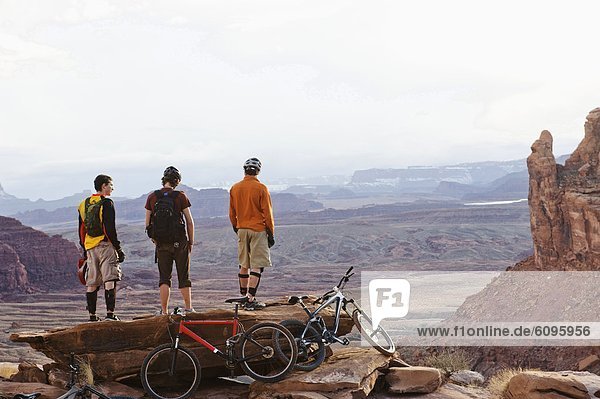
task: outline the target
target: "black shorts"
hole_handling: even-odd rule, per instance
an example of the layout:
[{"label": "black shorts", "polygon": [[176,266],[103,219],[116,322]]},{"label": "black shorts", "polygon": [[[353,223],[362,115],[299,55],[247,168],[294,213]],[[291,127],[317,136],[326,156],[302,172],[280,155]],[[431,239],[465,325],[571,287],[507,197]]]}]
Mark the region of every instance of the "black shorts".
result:
[{"label": "black shorts", "polygon": [[166,284],[171,288],[171,281],[173,265],[173,262],[175,262],[177,273],[179,288],[191,287],[191,281],[189,276],[190,272],[190,260],[187,240],[179,244],[173,244],[157,243],[157,255],[159,274],[159,285]]}]

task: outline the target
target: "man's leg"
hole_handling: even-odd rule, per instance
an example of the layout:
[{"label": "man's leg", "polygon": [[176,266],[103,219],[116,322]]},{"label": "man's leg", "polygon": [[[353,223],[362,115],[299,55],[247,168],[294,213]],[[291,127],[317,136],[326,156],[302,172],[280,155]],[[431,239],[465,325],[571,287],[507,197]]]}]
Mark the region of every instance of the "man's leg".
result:
[{"label": "man's leg", "polygon": [[159,272],[159,290],[161,309],[162,314],[168,314],[168,308],[170,296],[170,292],[174,254],[174,249],[172,244],[157,244],[157,260]]},{"label": "man's leg", "polygon": [[179,288],[183,298],[186,311],[193,311],[191,293],[190,266],[190,253],[187,244],[182,244],[175,251],[175,260],[178,278]]},{"label": "man's leg", "polygon": [[89,321],[97,321],[100,319],[96,316],[97,302],[97,297],[98,291],[100,287],[98,286],[86,286],[86,295],[87,309],[89,313]]},{"label": "man's leg", "polygon": [[249,274],[249,269],[241,266],[240,264],[239,266],[239,270],[238,277],[239,281],[240,293],[242,296],[246,296],[248,293]]},{"label": "man's leg", "polygon": [[184,302],[186,311],[187,310],[192,310],[191,288],[192,287],[184,287],[179,289],[182,295]]},{"label": "man's leg", "polygon": [[255,299],[255,298],[258,287],[260,283],[262,273],[264,269],[265,268],[252,268],[250,271],[250,276],[248,282],[248,296],[251,302]]},{"label": "man's leg", "polygon": [[159,288],[160,298],[161,308],[162,314],[167,314],[168,312],[168,306],[170,295],[170,288],[169,284],[165,283],[162,283]]},{"label": "man's leg", "polygon": [[116,305],[116,281],[109,281],[104,283],[105,303],[106,301],[107,317],[109,319],[115,319],[116,317],[114,313]]}]

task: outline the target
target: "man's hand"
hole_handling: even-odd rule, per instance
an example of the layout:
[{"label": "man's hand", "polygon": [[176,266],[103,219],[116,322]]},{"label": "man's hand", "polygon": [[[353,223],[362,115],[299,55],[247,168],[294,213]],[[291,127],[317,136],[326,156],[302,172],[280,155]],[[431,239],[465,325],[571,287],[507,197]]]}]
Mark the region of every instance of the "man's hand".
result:
[{"label": "man's hand", "polygon": [[274,236],[272,232],[271,231],[267,229],[267,231],[268,247],[270,248],[274,246],[275,242]]},{"label": "man's hand", "polygon": [[188,250],[191,254],[192,250],[194,243],[190,241],[188,241]]},{"label": "man's hand", "polygon": [[120,263],[124,262],[125,258],[125,254],[121,248],[117,249],[118,262]]}]

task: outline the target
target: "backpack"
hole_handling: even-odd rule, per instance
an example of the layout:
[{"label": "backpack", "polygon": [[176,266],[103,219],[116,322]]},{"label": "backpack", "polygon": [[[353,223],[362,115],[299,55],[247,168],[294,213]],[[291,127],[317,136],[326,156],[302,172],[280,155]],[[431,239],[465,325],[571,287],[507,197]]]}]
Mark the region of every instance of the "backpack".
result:
[{"label": "backpack", "polygon": [[150,224],[147,229],[148,236],[158,242],[163,243],[174,243],[185,235],[185,228],[182,222],[180,213],[175,211],[175,201],[180,191],[162,192],[158,190],[153,193],[157,196],[157,201],[154,207],[150,220]]},{"label": "backpack", "polygon": [[105,197],[101,197],[100,201],[91,204],[91,196],[85,200],[84,217],[84,223],[87,235],[91,237],[98,237],[104,235],[104,230],[102,224],[100,213],[103,205],[105,201]]}]

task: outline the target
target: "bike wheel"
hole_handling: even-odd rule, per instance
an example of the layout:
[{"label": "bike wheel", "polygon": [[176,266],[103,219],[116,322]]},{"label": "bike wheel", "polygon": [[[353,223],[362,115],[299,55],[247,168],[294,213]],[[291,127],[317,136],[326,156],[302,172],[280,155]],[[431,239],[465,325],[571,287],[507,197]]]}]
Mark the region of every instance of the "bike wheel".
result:
[{"label": "bike wheel", "polygon": [[[257,324],[252,327],[244,333],[240,342],[238,351],[239,361],[245,373],[256,380],[264,382],[274,382],[279,381],[285,377],[293,368],[296,362],[298,351],[295,340],[292,334],[284,327],[275,323],[266,322]],[[280,348],[276,352],[276,348]]]},{"label": "bike wheel", "polygon": [[376,329],[375,329],[369,316],[361,309],[355,309],[352,314],[352,316],[354,323],[361,334],[373,347],[383,354],[388,355],[392,355],[395,351],[395,345],[390,336],[380,324]]},{"label": "bike wheel", "polygon": [[195,354],[190,350],[181,346],[175,350],[170,343],[159,346],[146,356],[143,362],[140,374],[143,387],[150,396],[156,399],[185,399],[193,395],[199,385],[201,376],[201,368],[198,360]]},{"label": "bike wheel", "polygon": [[[303,371],[310,371],[315,369],[324,361],[326,353],[321,334],[310,324],[303,338],[302,335],[307,325],[299,320],[289,319],[279,323],[288,329],[294,337],[298,348],[298,355],[296,364],[293,368]],[[279,356],[285,359],[286,355],[277,344],[275,348]]]}]

